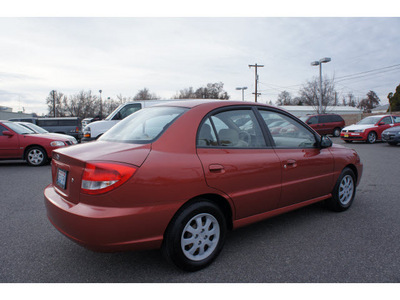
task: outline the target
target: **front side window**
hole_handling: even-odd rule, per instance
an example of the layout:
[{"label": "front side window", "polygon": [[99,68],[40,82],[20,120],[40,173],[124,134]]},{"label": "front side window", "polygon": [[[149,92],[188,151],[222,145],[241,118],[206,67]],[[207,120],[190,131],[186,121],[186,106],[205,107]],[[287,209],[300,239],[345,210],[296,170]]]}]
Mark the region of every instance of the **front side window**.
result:
[{"label": "front side window", "polygon": [[382,123],[382,122],[386,125],[388,125],[392,123],[391,117],[385,117],[379,122]]},{"label": "front side window", "polygon": [[[272,111],[260,110],[260,113],[265,121],[277,149],[278,148],[313,148],[316,144],[316,140],[314,134],[308,130],[298,122],[291,118],[283,114],[276,112]],[[282,122],[278,126],[274,126],[268,125],[268,119],[275,119],[280,118]]]},{"label": "front side window", "polygon": [[129,104],[125,106],[117,113],[113,119],[114,120],[121,120],[132,114],[137,111],[141,109],[141,104],[139,103],[135,103],[137,104]]},{"label": "front side window", "polygon": [[153,141],[161,135],[175,120],[187,110],[187,108],[173,107],[153,107],[141,110],[140,110],[118,123],[100,137],[99,140],[108,141],[130,143],[149,143]]},{"label": "front side window", "polygon": [[266,147],[266,143],[259,124],[252,110],[248,109],[232,109],[234,110],[225,111],[215,114],[207,118],[202,124],[199,130],[197,138],[197,145],[200,147],[218,147],[241,148],[259,148]]},{"label": "front side window", "polygon": [[34,134],[34,131],[16,123],[10,122],[5,122],[4,125],[5,125],[13,131],[19,134]]}]

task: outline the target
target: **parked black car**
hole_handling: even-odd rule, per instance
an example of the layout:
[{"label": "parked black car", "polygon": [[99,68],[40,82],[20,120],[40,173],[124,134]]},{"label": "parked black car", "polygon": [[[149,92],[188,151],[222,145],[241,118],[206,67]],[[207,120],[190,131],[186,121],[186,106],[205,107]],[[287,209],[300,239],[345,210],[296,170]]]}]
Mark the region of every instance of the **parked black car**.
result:
[{"label": "parked black car", "polygon": [[400,144],[400,126],[396,126],[396,127],[389,128],[382,132],[382,141],[386,142],[390,145],[396,146],[399,142]]}]

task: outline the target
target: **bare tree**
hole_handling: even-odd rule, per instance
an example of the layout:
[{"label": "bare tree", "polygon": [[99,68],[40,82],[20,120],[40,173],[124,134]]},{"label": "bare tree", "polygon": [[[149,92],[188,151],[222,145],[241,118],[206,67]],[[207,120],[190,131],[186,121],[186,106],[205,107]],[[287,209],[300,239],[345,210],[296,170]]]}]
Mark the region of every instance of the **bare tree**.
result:
[{"label": "bare tree", "polygon": [[227,92],[223,89],[224,84],[221,82],[217,83],[208,83],[205,87],[201,87],[197,89],[194,91],[192,87],[187,88],[179,91],[175,97],[175,98],[180,99],[215,99],[228,100],[230,97]]},{"label": "bare tree", "polygon": [[155,100],[160,98],[155,95],[157,94],[151,94],[147,88],[143,88],[143,89],[138,91],[138,93],[134,96],[133,100]]},{"label": "bare tree", "polygon": [[351,92],[350,91],[347,95],[347,99],[346,96],[343,96],[342,101],[342,105],[345,106],[356,107],[358,104],[356,99],[353,93]]},{"label": "bare tree", "polygon": [[55,91],[57,90],[51,90],[46,100],[46,102],[48,107],[48,111],[49,111],[48,115],[54,117],[64,117],[65,115],[65,110],[63,104],[63,103],[67,101],[67,97],[62,93]]},{"label": "bare tree", "polygon": [[278,96],[276,104],[279,105],[294,105],[292,98],[290,94],[290,93],[285,90],[286,91],[281,92]]},{"label": "bare tree", "polygon": [[[302,86],[299,92],[301,97],[306,102],[303,104],[312,106],[315,110],[317,112],[321,111],[321,113],[325,113],[328,105],[333,105],[335,102],[335,90],[334,79],[324,78],[322,82],[322,91],[320,85],[319,78],[316,77],[310,81],[307,81],[305,85]],[[320,108],[319,99],[322,99]]]}]

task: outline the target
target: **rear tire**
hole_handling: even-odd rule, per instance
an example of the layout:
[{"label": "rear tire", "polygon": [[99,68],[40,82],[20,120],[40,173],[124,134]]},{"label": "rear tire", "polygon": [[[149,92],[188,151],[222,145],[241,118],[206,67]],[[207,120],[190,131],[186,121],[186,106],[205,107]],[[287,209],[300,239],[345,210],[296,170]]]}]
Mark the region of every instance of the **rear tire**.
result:
[{"label": "rear tire", "polygon": [[340,175],[338,179],[332,192],[332,197],[326,201],[329,209],[339,212],[347,210],[351,206],[356,194],[356,178],[353,171],[349,168],[345,168]]},{"label": "rear tire", "polygon": [[340,135],[341,129],[339,128],[335,128],[333,131],[333,136],[335,137],[339,137]]},{"label": "rear tire", "polygon": [[162,247],[163,255],[171,262],[183,270],[188,271],[196,271],[206,267],[214,261],[222,249],[225,239],[227,229],[225,216],[217,205],[206,200],[201,200],[194,203],[178,212],[171,222],[166,231]]}]

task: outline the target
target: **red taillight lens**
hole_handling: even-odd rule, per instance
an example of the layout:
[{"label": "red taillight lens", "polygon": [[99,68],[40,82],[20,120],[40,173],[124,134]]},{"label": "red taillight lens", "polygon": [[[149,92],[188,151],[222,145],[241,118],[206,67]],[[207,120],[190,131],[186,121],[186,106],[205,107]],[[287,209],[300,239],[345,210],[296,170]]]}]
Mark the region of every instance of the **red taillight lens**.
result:
[{"label": "red taillight lens", "polygon": [[81,188],[82,193],[94,195],[99,194],[105,193],[112,190],[116,188],[125,182],[134,174],[137,169],[136,167],[128,165],[116,163],[93,162],[91,163],[86,163],[86,165],[83,174]]}]

